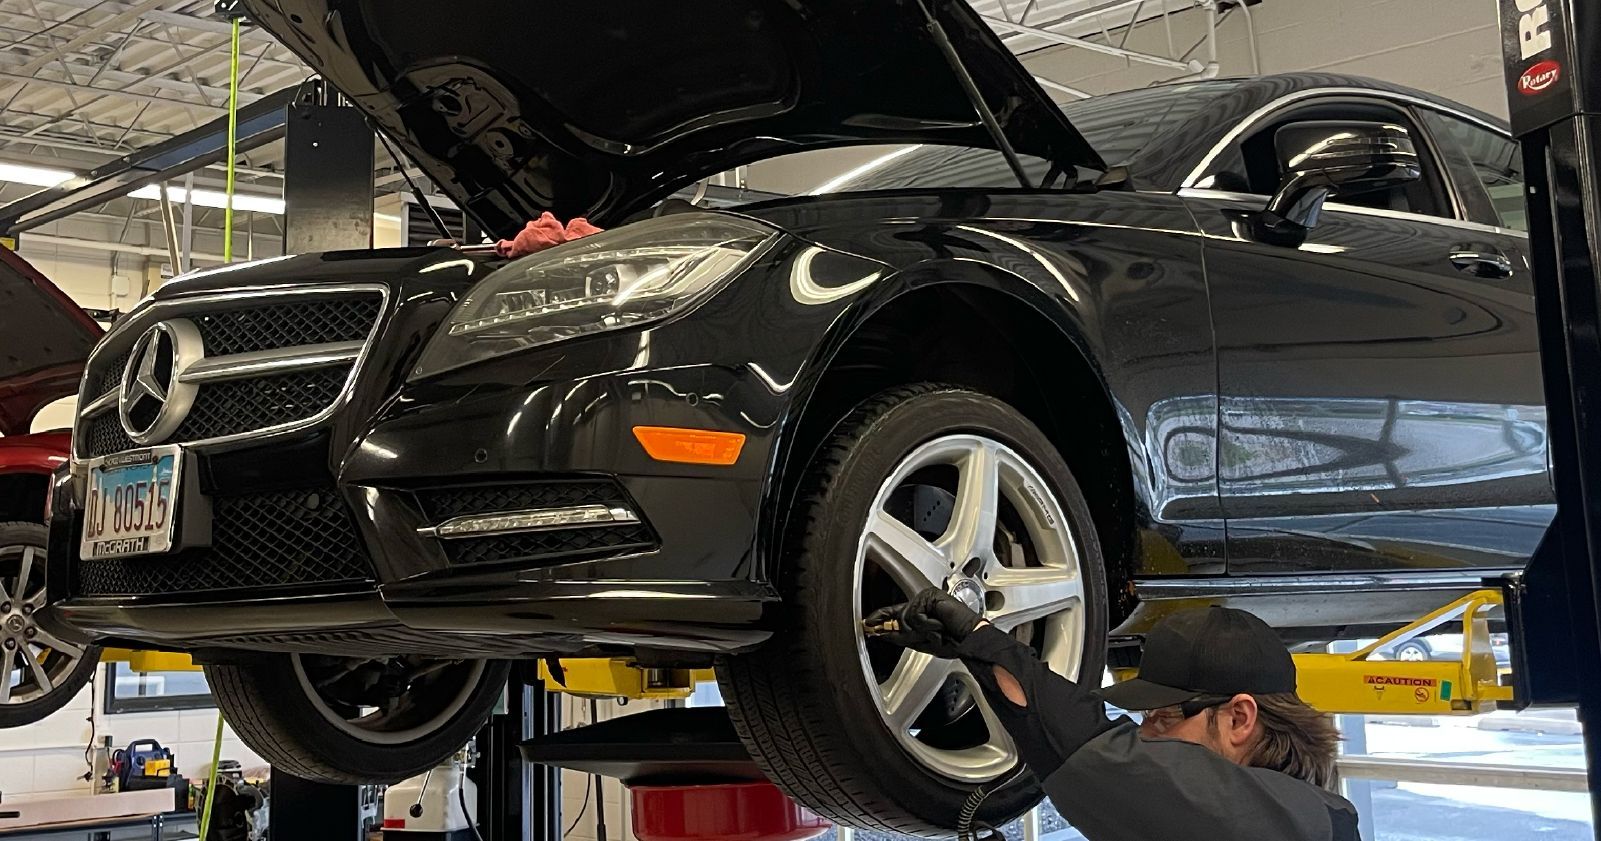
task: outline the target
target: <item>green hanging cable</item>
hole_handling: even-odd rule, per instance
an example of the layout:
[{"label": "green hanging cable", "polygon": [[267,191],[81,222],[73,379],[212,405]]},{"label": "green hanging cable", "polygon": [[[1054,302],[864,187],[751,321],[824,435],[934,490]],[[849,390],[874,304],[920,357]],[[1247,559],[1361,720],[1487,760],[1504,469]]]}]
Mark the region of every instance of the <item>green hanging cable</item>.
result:
[{"label": "green hanging cable", "polygon": [[[235,190],[237,143],[237,123],[241,18],[235,14],[231,21],[230,58],[226,175],[223,255],[225,263],[232,262],[233,228],[233,201]],[[215,797],[220,756],[224,732],[224,718],[219,707],[209,776],[206,788],[206,797],[199,825],[199,840],[204,841],[208,838]]]},{"label": "green hanging cable", "polygon": [[220,753],[223,739],[224,727],[224,719],[219,707],[217,720],[211,764],[206,790],[206,798],[202,812],[199,829],[199,841],[205,841],[208,837],[217,783],[218,767],[220,763]]},{"label": "green hanging cable", "polygon": [[231,262],[233,239],[233,200],[235,191],[239,73],[241,18],[235,15],[231,22],[230,57],[230,73],[228,115],[226,181],[226,202],[224,224],[225,239],[223,253],[225,262]]}]

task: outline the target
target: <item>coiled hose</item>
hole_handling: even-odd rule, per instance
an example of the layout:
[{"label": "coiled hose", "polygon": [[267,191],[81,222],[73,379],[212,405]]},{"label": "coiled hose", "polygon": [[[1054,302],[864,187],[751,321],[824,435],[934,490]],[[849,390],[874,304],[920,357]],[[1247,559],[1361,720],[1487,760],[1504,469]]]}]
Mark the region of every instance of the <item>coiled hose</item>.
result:
[{"label": "coiled hose", "polygon": [[1027,772],[1027,766],[1020,763],[1010,776],[996,784],[983,784],[974,789],[967,798],[959,811],[956,831],[958,841],[998,841],[1001,837],[999,831],[987,824],[977,824],[980,828],[986,831],[981,839],[974,834],[974,823],[977,812],[985,801],[995,792],[1005,788],[1022,778]]}]

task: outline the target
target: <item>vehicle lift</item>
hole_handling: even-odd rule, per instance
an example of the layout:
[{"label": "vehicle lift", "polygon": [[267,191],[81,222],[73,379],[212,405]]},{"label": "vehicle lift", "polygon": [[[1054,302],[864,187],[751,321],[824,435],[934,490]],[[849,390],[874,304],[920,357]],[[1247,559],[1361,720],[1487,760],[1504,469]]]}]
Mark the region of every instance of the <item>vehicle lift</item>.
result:
[{"label": "vehicle lift", "polygon": [[[1601,5],[1580,0],[1500,0],[1506,89],[1524,160],[1537,310],[1558,516],[1522,575],[1484,581],[1484,586],[1350,654],[1297,653],[1301,696],[1314,707],[1330,713],[1468,715],[1500,708],[1576,705],[1585,728],[1586,767],[1601,768],[1601,482],[1601,274],[1601,81]],[[763,778],[720,708],[667,708],[559,731],[559,694],[663,701],[688,697],[707,670],[644,668],[624,658],[520,663],[507,689],[506,703],[477,736],[478,834],[486,841],[561,841],[559,768],[621,778],[630,788],[640,841],[738,838],[742,841],[797,841],[823,832],[827,825],[793,803]],[[286,180],[287,216],[343,221],[341,234],[367,238],[362,219],[370,210],[372,149],[342,148],[338,156],[315,152],[318,136],[357,128],[353,110],[320,92],[303,102],[301,131],[288,131],[297,171]],[[276,775],[272,828],[287,838],[359,839],[370,804],[358,787],[321,785]],[[1374,652],[1414,637],[1459,628],[1465,638],[1460,661],[1404,662],[1373,659]],[[1505,623],[1512,648],[1512,669],[1499,669],[1489,649],[1489,623]],[[186,659],[117,650],[106,658],[130,660],[136,668],[182,668]],[[1601,827],[1601,781],[1591,778],[1592,809]],[[324,177],[344,172],[337,190]]]},{"label": "vehicle lift", "polygon": [[[1601,768],[1601,534],[1601,274],[1601,94],[1601,4],[1579,0],[1500,0],[1505,79],[1513,129],[1523,153],[1543,375],[1559,514],[1523,574],[1484,582],[1485,586],[1350,654],[1296,654],[1302,697],[1314,707],[1332,713],[1467,715],[1496,709],[1576,705],[1585,731],[1586,767]],[[683,752],[681,744],[662,749],[671,727],[614,728],[625,719],[530,739],[523,748],[528,759],[634,779],[634,803],[641,813],[655,805],[672,813],[716,817],[712,810],[735,801],[709,796],[697,803],[678,796],[653,803],[652,786],[672,779],[655,759]],[[713,710],[662,710],[700,715],[679,730],[690,735],[699,727],[709,740],[681,770],[690,777],[738,776],[739,745],[717,742]],[[1449,627],[1460,627],[1465,640],[1457,662],[1400,662],[1373,659],[1376,650]],[[627,696],[631,686],[604,682],[626,674],[627,663],[581,669],[590,684],[574,681],[551,689]],[[697,834],[688,823],[669,826],[647,815],[645,841],[719,837],[732,828],[709,820]],[[1512,669],[1499,669],[1489,649],[1489,622],[1505,622],[1512,648]],[[768,828],[787,841],[808,836],[805,825],[774,820]],[[1592,776],[1589,787],[1595,825],[1601,828],[1601,781]],[[581,674],[576,663],[566,673]]]}]

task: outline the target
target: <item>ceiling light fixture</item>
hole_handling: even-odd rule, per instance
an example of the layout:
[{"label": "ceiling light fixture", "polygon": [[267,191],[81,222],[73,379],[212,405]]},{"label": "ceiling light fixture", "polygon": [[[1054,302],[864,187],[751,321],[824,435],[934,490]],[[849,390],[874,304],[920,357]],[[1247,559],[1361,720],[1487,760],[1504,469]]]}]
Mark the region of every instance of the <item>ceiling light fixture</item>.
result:
[{"label": "ceiling light fixture", "polygon": [[[263,196],[241,194],[235,193],[232,205],[236,211],[249,211],[280,215],[284,213],[285,204],[283,199]],[[192,203],[197,206],[224,209],[228,200],[224,192],[195,189],[192,196]],[[131,198],[153,200],[160,200],[159,186],[155,185],[149,185],[127,194]],[[167,196],[173,203],[184,203],[187,194],[185,189],[180,187],[167,187]]]},{"label": "ceiling light fixture", "polygon": [[76,177],[77,173],[63,170],[5,163],[0,163],[0,181],[44,187],[52,187]]}]

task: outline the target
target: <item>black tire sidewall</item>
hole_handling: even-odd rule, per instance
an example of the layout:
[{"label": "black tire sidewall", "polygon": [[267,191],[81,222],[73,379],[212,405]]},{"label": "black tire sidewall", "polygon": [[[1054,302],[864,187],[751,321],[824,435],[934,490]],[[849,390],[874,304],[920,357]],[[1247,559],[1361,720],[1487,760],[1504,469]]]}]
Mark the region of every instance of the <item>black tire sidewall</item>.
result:
[{"label": "black tire sidewall", "polygon": [[[101,651],[97,646],[86,646],[84,655],[53,689],[40,698],[22,704],[0,704],[0,729],[19,727],[35,723],[62,709],[71,702],[91,679],[99,663]],[[43,524],[21,521],[0,522],[0,547],[32,545],[46,554],[36,554],[36,563],[45,560],[48,548],[48,528]]]},{"label": "black tire sidewall", "polygon": [[[1032,465],[1049,484],[1068,519],[1080,549],[1080,561],[1085,583],[1086,631],[1081,675],[1097,676],[1104,670],[1107,610],[1104,562],[1087,505],[1076,481],[1048,438],[1016,410],[993,398],[970,391],[944,388],[913,396],[868,419],[865,427],[850,432],[857,441],[835,474],[813,520],[824,525],[807,539],[807,555],[797,561],[811,568],[810,589],[793,593],[805,633],[813,640],[827,679],[838,720],[850,729],[850,740],[885,792],[915,814],[933,811],[954,813],[973,787],[928,771],[906,751],[883,724],[862,673],[856,645],[855,561],[868,514],[884,481],[906,456],[923,444],[944,436],[967,433],[982,435],[1006,445]],[[991,794],[979,814],[984,821],[1015,814],[1036,802],[1040,795],[1037,781],[1019,782]]]},{"label": "black tire sidewall", "polygon": [[271,764],[304,779],[333,784],[392,784],[428,771],[459,749],[480,730],[499,699],[511,671],[509,661],[486,661],[475,686],[460,710],[430,733],[402,744],[379,744],[362,740],[333,725],[308,696],[297,675],[290,654],[267,655],[242,665],[206,665],[207,677],[223,715],[243,741]]}]

